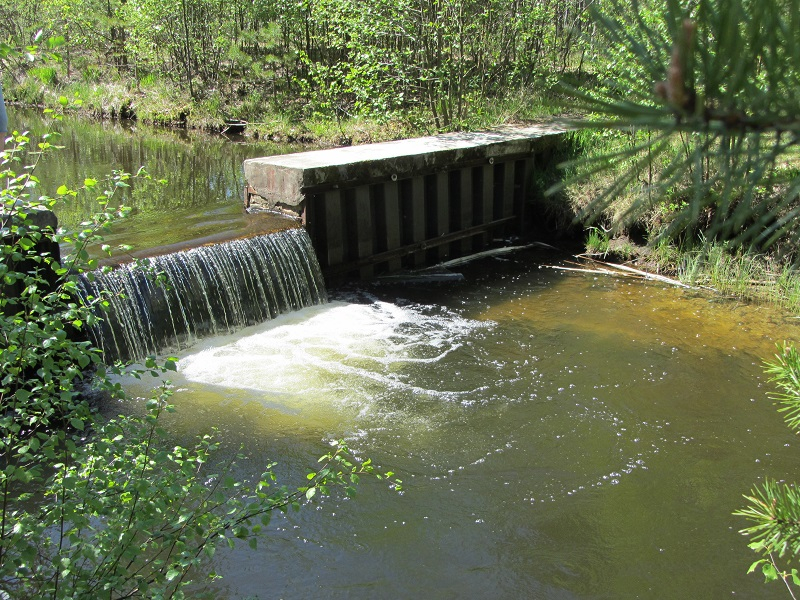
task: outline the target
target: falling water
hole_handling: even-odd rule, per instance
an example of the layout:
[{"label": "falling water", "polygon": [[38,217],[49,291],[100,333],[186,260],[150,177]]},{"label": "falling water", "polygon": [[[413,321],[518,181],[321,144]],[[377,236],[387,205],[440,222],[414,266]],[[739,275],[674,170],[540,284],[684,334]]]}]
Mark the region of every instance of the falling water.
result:
[{"label": "falling water", "polygon": [[138,360],[150,355],[174,349],[185,348],[201,337],[232,333],[244,327],[269,320],[282,313],[325,302],[327,298],[320,268],[306,232],[302,229],[291,229],[273,234],[237,240],[148,259],[138,264],[128,264],[108,272],[96,272],[83,277],[81,291],[84,300],[105,293],[110,306],[101,323],[92,332],[96,344],[103,350],[106,360]]}]

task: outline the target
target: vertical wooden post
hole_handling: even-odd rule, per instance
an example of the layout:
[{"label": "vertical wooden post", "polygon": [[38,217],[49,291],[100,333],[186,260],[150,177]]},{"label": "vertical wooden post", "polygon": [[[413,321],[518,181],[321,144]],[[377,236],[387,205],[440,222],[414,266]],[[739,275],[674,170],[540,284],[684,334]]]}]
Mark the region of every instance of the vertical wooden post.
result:
[{"label": "vertical wooden post", "polygon": [[525,233],[526,223],[526,212],[531,186],[533,171],[535,164],[534,156],[532,154],[530,157],[517,161],[517,195],[514,213],[518,220],[518,232],[521,234]]},{"label": "vertical wooden post", "polygon": [[[423,176],[417,176],[412,179],[411,186],[411,204],[412,212],[411,216],[412,224],[411,228],[412,234],[412,243],[418,243],[424,241],[426,236],[425,193],[425,180]],[[425,251],[420,251],[413,254],[411,261],[412,266],[422,266],[425,262]]]},{"label": "vertical wooden post", "polygon": [[[446,234],[450,231],[450,222],[449,224],[450,212],[449,206],[450,198],[449,173],[445,171],[441,171],[436,174],[435,212],[436,218],[435,229],[437,237]],[[438,247],[438,259],[443,260],[449,256],[449,248],[447,244],[443,244]]]},{"label": "vertical wooden post", "polygon": [[[383,186],[384,218],[384,223],[386,238],[386,249],[389,251],[397,249],[401,247],[401,215],[399,195],[399,185],[395,180],[387,183]],[[390,272],[398,270],[401,266],[401,262],[399,258],[390,260],[388,264],[388,268]]]},{"label": "vertical wooden post", "polygon": [[343,215],[344,217],[343,191],[337,189],[324,192],[325,243],[325,252],[326,256],[320,257],[321,262],[328,266],[340,265],[343,262],[345,253],[344,242]]},{"label": "vertical wooden post", "polygon": [[[368,185],[360,185],[355,191],[356,228],[357,246],[357,258],[367,258],[373,254],[374,235],[372,219],[372,213],[370,199],[370,189]],[[372,277],[375,268],[371,266],[360,268],[360,277],[365,278]]]},{"label": "vertical wooden post", "polygon": [[504,163],[503,185],[502,216],[504,218],[514,216],[514,205],[515,161],[508,161]]},{"label": "vertical wooden post", "polygon": [[[459,225],[462,230],[470,228],[473,223],[473,185],[472,168],[468,167],[460,170],[460,184],[459,188],[460,202],[460,221]],[[466,255],[472,251],[473,247],[473,238],[469,237],[461,241],[460,248],[461,254]]]},{"label": "vertical wooden post", "polygon": [[[494,212],[494,165],[490,163],[482,166],[482,196],[481,201],[482,207],[481,224],[488,224],[493,220]],[[488,244],[491,240],[491,233],[487,231],[483,236],[484,245]]]}]

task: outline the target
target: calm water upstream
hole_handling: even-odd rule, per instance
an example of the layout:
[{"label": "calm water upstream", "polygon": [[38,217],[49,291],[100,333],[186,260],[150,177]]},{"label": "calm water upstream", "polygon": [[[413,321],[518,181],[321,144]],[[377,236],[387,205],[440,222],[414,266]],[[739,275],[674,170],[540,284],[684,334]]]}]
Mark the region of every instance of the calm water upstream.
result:
[{"label": "calm water upstream", "polygon": [[[745,523],[731,516],[752,484],[768,476],[795,479],[798,447],[769,400],[761,365],[780,341],[797,339],[799,322],[791,316],[660,285],[560,272],[542,267],[560,260],[553,253],[530,252],[465,266],[466,282],[442,287],[370,287],[333,291],[331,303],[288,314],[230,337],[207,339],[182,354],[174,381],[178,411],[168,424],[178,443],[217,427],[230,453],[244,446],[248,459],[239,464],[240,476],[258,472],[274,459],[281,482],[300,485],[330,439],[345,438],[358,454],[395,471],[406,484],[402,495],[389,490],[382,482],[363,480],[356,499],[330,498],[297,513],[276,518],[257,552],[245,546],[216,553],[213,568],[225,578],[209,586],[218,598],[529,598],[560,599],[786,597],[785,589],[744,573],[754,557],[737,531]],[[95,138],[121,154],[126,139],[143,147],[155,142],[119,132],[112,143],[96,133],[74,144],[83,157]],[[164,154],[171,170],[184,152],[207,166],[204,144],[179,142]],[[239,195],[194,209],[232,215]],[[243,157],[265,152],[230,144],[227,172]],[[132,393],[144,396],[148,390],[129,384]]]},{"label": "calm water upstream", "polygon": [[[127,244],[133,246],[134,252],[216,236],[234,237],[285,228],[290,221],[270,215],[246,215],[242,209],[244,180],[241,162],[248,158],[290,152],[298,148],[265,142],[245,144],[219,136],[210,136],[203,133],[163,130],[137,125],[113,123],[92,123],[72,118],[57,122],[43,117],[39,111],[9,107],[9,127],[19,131],[29,131],[34,144],[47,132],[59,133],[51,142],[63,146],[63,150],[46,155],[36,172],[42,183],[42,192],[51,196],[62,183],[72,187],[80,186],[87,177],[102,179],[118,169],[134,174],[144,165],[152,179],[133,179],[120,198],[133,209],[131,216],[116,226],[106,239],[113,246]],[[57,210],[60,225],[74,226],[99,209],[93,197],[79,197],[81,201],[60,205]]]}]

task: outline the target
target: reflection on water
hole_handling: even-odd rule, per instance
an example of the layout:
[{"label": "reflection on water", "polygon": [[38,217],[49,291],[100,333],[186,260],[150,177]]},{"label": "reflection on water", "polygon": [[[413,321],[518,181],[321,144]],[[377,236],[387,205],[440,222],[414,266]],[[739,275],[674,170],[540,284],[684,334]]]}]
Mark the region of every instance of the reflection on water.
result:
[{"label": "reflection on water", "polygon": [[538,268],[536,261],[551,258],[528,254],[467,267],[465,283],[444,288],[381,288],[344,295],[327,305],[308,308],[231,337],[211,339],[181,356],[176,383],[177,420],[171,425],[179,438],[218,426],[232,449],[244,445],[248,455],[240,474],[255,473],[269,460],[278,459],[281,480],[299,484],[329,439],[344,438],[361,455],[397,472],[407,486],[399,496],[378,482],[364,481],[355,500],[328,498],[315,508],[277,519],[267,539],[255,553],[244,547],[216,554],[214,567],[225,578],[212,586],[217,597],[304,598],[319,594],[325,597],[659,598],[780,597],[783,590],[744,573],[753,558],[738,530],[742,522],[730,516],[752,484],[767,475],[792,476],[796,459],[793,438],[765,396],[760,362],[774,353],[775,342],[796,337],[797,321],[766,309],[721,302],[693,292],[626,280],[558,273]]},{"label": "reflection on water", "polygon": [[[44,156],[37,170],[44,194],[53,195],[62,183],[77,189],[87,177],[102,179],[118,169],[134,174],[143,166],[153,179],[130,179],[130,188],[117,190],[116,200],[122,200],[133,209],[132,216],[116,225],[105,238],[111,246],[127,244],[137,249],[149,249],[228,233],[230,237],[263,233],[288,227],[293,223],[285,218],[245,215],[243,208],[244,178],[242,164],[244,159],[296,151],[295,147],[264,142],[260,143],[237,144],[220,136],[211,136],[196,132],[167,131],[145,126],[114,123],[93,123],[71,118],[54,122],[37,111],[9,106],[9,122],[14,129],[30,132],[34,147],[44,133],[55,132],[61,135],[52,142],[64,148]],[[74,227],[99,209],[94,195],[88,194],[58,205],[55,210],[61,226]]]}]

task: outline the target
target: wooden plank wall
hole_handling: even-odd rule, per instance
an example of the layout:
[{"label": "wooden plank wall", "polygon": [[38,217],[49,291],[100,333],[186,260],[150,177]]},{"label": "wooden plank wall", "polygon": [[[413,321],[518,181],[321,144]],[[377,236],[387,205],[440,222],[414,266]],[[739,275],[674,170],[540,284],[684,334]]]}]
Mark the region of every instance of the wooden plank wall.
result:
[{"label": "wooden plank wall", "polygon": [[528,184],[534,163],[533,157],[517,157],[509,160],[485,163],[379,183],[375,182],[345,189],[332,189],[306,195],[305,222],[326,277],[337,279],[344,276],[371,277],[378,274],[426,266],[479,251],[496,237],[518,232],[524,215]]}]

